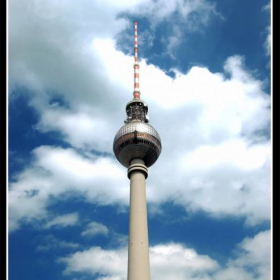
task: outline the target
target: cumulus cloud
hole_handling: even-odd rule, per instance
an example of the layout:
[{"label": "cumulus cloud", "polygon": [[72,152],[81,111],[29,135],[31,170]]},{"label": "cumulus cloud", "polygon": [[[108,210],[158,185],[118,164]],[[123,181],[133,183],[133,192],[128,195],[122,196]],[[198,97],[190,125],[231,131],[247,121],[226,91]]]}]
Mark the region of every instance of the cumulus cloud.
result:
[{"label": "cumulus cloud", "polygon": [[[91,43],[94,38],[103,38],[112,37],[127,24],[124,20],[115,18],[117,11],[108,1],[101,4],[85,0],[82,5],[78,5],[76,9],[72,9],[75,3],[50,1],[46,2],[38,0],[34,1],[10,1],[9,6],[9,84],[10,92],[19,87],[24,87],[33,92],[32,103],[37,109],[42,109],[53,95],[58,93],[67,96],[66,100],[73,104],[80,104],[80,99],[87,100],[98,104],[102,98],[102,91],[107,89],[106,83],[102,82],[105,78],[99,69],[100,67],[98,59],[91,49]],[[96,15],[93,21],[92,11],[95,11]],[[98,12],[102,8],[102,13]]]},{"label": "cumulus cloud", "polygon": [[[75,9],[70,8],[71,2],[36,1],[10,1],[9,6],[9,89],[12,97],[15,88],[19,87],[28,88],[30,105],[38,111],[37,129],[42,133],[56,131],[70,148],[42,146],[33,150],[33,161],[11,180],[9,195],[9,228],[14,229],[20,228],[20,223],[43,219],[48,216],[47,205],[51,196],[57,197],[67,192],[82,194],[88,201],[101,205],[128,205],[128,181],[122,168],[112,154],[112,142],[115,134],[125,118],[124,105],[132,98],[133,78],[132,68],[133,58],[116,49],[115,36],[128,27],[128,21],[116,15],[125,9],[128,13],[153,14],[152,20],[162,21],[177,12],[185,19],[194,11],[204,16],[196,18],[207,21],[216,8],[206,1],[163,1],[152,2],[145,0],[132,4],[128,1],[105,1],[101,4],[86,0]],[[144,58],[140,63],[140,85],[143,99],[148,103],[151,123],[162,136],[163,151],[156,165],[151,167],[147,185],[147,200],[156,207],[169,200],[185,207],[187,211],[204,211],[216,217],[228,215],[245,217],[249,226],[270,219],[270,161],[271,157],[270,128],[270,96],[263,91],[263,84],[246,67],[246,61],[241,56],[231,56],[224,63],[224,72],[214,74],[205,67],[194,66],[186,74],[174,69],[175,78],[168,77],[160,68],[147,64]],[[169,174],[169,180],[162,179],[162,174]],[[93,19],[90,11],[95,11],[97,17]],[[55,103],[56,98],[63,101]],[[102,16],[97,12],[102,9]]]},{"label": "cumulus cloud", "polygon": [[[269,267],[271,262],[270,257],[271,235],[270,231],[266,231],[259,233],[251,238],[246,238],[236,247],[235,259],[229,259],[225,266],[220,265],[216,260],[206,255],[200,255],[193,249],[178,243],[159,244],[150,248],[150,256],[151,278],[161,279],[165,280],[169,279],[190,280],[232,279],[241,278],[245,280],[259,280],[263,279],[270,280]],[[90,275],[103,275],[97,279],[117,279],[119,280],[126,279],[127,259],[127,248],[122,248],[115,250],[105,250],[99,247],[93,247],[87,250],[79,251],[65,257],[58,258],[57,262],[66,264],[64,274],[81,273],[86,273]]]},{"label": "cumulus cloud", "polygon": [[264,45],[266,52],[267,55],[271,55],[272,38],[271,31],[271,27],[269,27],[271,26],[267,27],[267,38],[264,44]]},{"label": "cumulus cloud", "polygon": [[248,269],[252,268],[257,276],[257,279],[270,279],[271,252],[271,231],[265,231],[259,233],[252,238],[247,238],[242,241],[238,246],[238,258],[229,261],[229,265],[239,267],[246,268]]},{"label": "cumulus cloud", "polygon": [[[9,230],[16,231],[23,223],[38,224],[45,223],[45,228],[70,226],[78,223],[78,212],[55,217],[48,205],[53,197],[63,200],[66,194],[83,196],[87,202],[97,205],[110,205],[127,208],[129,201],[129,183],[125,170],[113,156],[112,147],[113,138],[125,118],[125,104],[132,98],[133,80],[133,57],[116,50],[116,36],[132,24],[119,13],[150,18],[151,29],[141,38],[150,45],[153,45],[155,27],[162,22],[169,23],[170,33],[165,39],[166,51],[171,55],[179,44],[182,32],[194,32],[206,26],[213,16],[222,17],[211,2],[200,0],[188,1],[178,0],[174,1],[124,0],[118,1],[108,0],[102,2],[83,0],[81,5],[75,5],[74,1],[46,1],[38,0],[20,1],[10,0],[9,6],[9,99],[13,99],[18,88],[27,89],[30,106],[36,110],[38,118],[35,128],[42,134],[55,131],[68,147],[39,146],[31,152],[32,159],[23,169],[11,178],[8,195],[9,205]],[[245,217],[247,226],[256,225],[270,219],[271,180],[270,96],[263,91],[263,82],[255,77],[252,71],[246,67],[246,59],[232,54],[224,63],[224,70],[215,74],[205,67],[194,66],[186,73],[173,69],[175,78],[168,77],[165,72],[143,59],[140,63],[140,85],[142,97],[148,104],[151,123],[161,135],[163,150],[158,162],[150,168],[147,183],[147,200],[156,213],[164,215],[163,203],[170,201],[185,208],[188,213],[203,211],[217,218],[230,216]],[[193,249],[177,243],[159,244],[150,248],[151,272],[152,278],[186,280],[222,280],[226,279],[259,280],[269,280],[270,262],[270,230],[245,239],[236,248],[235,255],[223,266],[210,256],[200,254]],[[58,262],[65,264],[64,274],[85,273],[99,276],[98,280],[126,280],[127,237],[110,230],[103,224],[92,222],[80,234],[86,237],[93,237],[98,234],[109,235],[114,246],[118,243],[118,249],[107,249],[95,247],[58,258]],[[80,244],[51,237],[37,247],[37,252],[60,248],[77,249]],[[265,44],[269,50],[271,42],[270,30]],[[178,17],[176,23],[172,20],[175,15]]]},{"label": "cumulus cloud", "polygon": [[225,268],[217,273],[216,272],[215,279],[219,280],[226,279],[232,280],[237,278],[235,277],[241,278],[245,280],[259,280],[263,279],[267,280],[271,279],[271,231],[265,231],[259,233],[251,238],[245,238],[237,247],[236,254],[236,258],[229,260]]},{"label": "cumulus cloud", "polygon": [[[180,20],[185,19],[183,20],[189,19],[186,23],[189,29],[198,29],[202,24],[205,25],[206,23],[213,14],[218,14],[216,10],[214,5],[208,1],[202,0],[192,0],[188,1],[178,0],[172,1],[164,0],[160,0],[152,3],[149,1],[144,1],[137,7],[130,8],[129,11],[137,15],[141,15],[146,17],[150,19],[152,26],[156,25],[163,21],[167,21],[171,23],[173,16],[176,16],[176,19],[180,21]],[[197,16],[187,18],[194,14]]]},{"label": "cumulus cloud", "polygon": [[51,220],[46,223],[44,227],[46,228],[55,227],[61,228],[62,227],[72,226],[77,224],[78,220],[78,213],[72,213],[68,214],[57,216]]},{"label": "cumulus cloud", "polygon": [[[200,15],[186,22],[198,27],[200,22],[206,22],[215,8],[207,1],[185,1],[181,0],[173,1],[164,0],[153,2],[146,0],[132,1],[103,1],[99,3],[87,0],[83,0],[82,4],[73,9],[74,1],[62,2],[36,0],[28,1],[18,1],[14,0],[9,3],[9,87],[11,92],[18,87],[24,87],[34,92],[32,102],[36,108],[43,108],[53,95],[58,93],[66,96],[68,102],[73,106],[82,103],[89,103],[104,104],[104,96],[106,92],[109,107],[113,102],[111,87],[107,87],[107,76],[102,70],[102,62],[91,47],[91,42],[100,39],[113,38],[128,27],[129,22],[123,18],[118,13],[129,13],[144,16],[152,22],[158,23],[171,18],[172,14],[177,14],[185,20],[190,13],[196,13]],[[175,38],[171,33],[170,43],[173,47]],[[110,59],[110,52],[105,53]],[[114,64],[119,65],[115,59]],[[186,26],[182,24],[180,28]],[[179,28],[174,26],[174,30]]]},{"label": "cumulus cloud", "polygon": [[88,250],[77,252],[67,257],[58,258],[58,262],[65,263],[67,266],[65,270],[64,269],[64,274],[70,274],[74,272],[90,273],[92,275],[99,274],[109,276],[117,277],[118,280],[126,279],[126,266],[122,264],[124,264],[127,259],[127,250],[123,249],[117,251],[113,250],[104,250],[99,247],[93,247]]},{"label": "cumulus cloud", "polygon": [[[47,218],[49,214],[46,209],[51,197],[59,197],[63,199],[62,194],[68,193],[76,194],[77,192],[85,196],[88,201],[102,205],[107,205],[111,203],[120,203],[128,204],[128,183],[125,176],[125,171],[110,158],[105,156],[105,158],[92,155],[88,158],[72,149],[63,149],[58,147],[42,146],[33,151],[34,160],[32,164],[14,178],[14,181],[10,183],[9,200],[9,226],[10,230],[14,230],[20,227],[20,221],[30,222],[33,221],[39,221]],[[55,224],[58,222],[55,218],[51,223]],[[111,196],[112,191],[117,197]],[[58,218],[61,223],[63,219]],[[77,217],[73,215],[72,219]],[[115,187],[118,183],[118,188]]]},{"label": "cumulus cloud", "polygon": [[[271,28],[271,22],[270,25],[266,27],[265,34],[267,35],[266,39],[264,43],[264,47],[265,49],[266,55],[270,56],[271,54],[272,41]],[[264,7],[263,5],[262,11],[269,13],[271,13],[271,4],[269,1]],[[272,17],[269,18],[272,20]]]},{"label": "cumulus cloud", "polygon": [[[194,250],[186,248],[179,244],[169,244],[165,245],[159,245],[151,248],[150,255],[152,272],[151,270],[151,278],[170,279],[175,277],[177,279],[188,279],[186,277],[197,274],[198,273],[202,275],[210,271],[214,270],[218,267],[218,263],[207,256],[198,255]],[[92,247],[90,250],[80,251],[66,257],[59,258],[58,261],[66,264],[65,274],[70,274],[74,272],[86,273],[90,273],[91,275],[100,274],[106,277],[105,279],[126,279],[127,267],[127,248],[122,248],[118,250],[105,250],[98,247]]]},{"label": "cumulus cloud", "polygon": [[83,236],[89,237],[93,237],[97,235],[107,235],[109,231],[107,227],[104,225],[100,223],[94,222],[90,222],[87,226],[87,228],[80,234]]},{"label": "cumulus cloud", "polygon": [[156,279],[184,279],[196,279],[197,275],[199,278],[197,279],[202,279],[206,277],[208,273],[215,271],[219,266],[217,262],[208,256],[204,255],[199,255],[194,249],[187,248],[180,244],[171,243],[167,244],[157,245],[151,248],[151,256],[150,254],[151,262],[151,278]]},{"label": "cumulus cloud", "polygon": [[[191,211],[203,210],[217,217],[226,215],[245,216],[248,224],[255,224],[270,218],[270,171],[271,147],[269,131],[270,123],[270,98],[262,89],[262,82],[258,80],[245,68],[244,61],[240,56],[229,57],[225,64],[225,73],[211,73],[208,69],[201,67],[194,67],[187,73],[176,72],[176,76],[173,80],[161,70],[152,65],[147,65],[145,61],[141,61],[141,85],[143,98],[153,110],[150,110],[151,123],[161,135],[163,146],[163,151],[156,165],[151,168],[152,175],[147,182],[147,197],[149,202],[159,204],[169,199]],[[114,117],[117,112],[102,110],[94,103],[90,106],[80,106],[73,110],[52,106],[44,108],[37,128],[43,131],[61,131],[63,139],[74,148],[64,148],[43,146],[33,150],[34,160],[11,184],[10,199],[11,227],[16,220],[33,216],[29,211],[18,211],[18,207],[30,209],[29,201],[36,205],[42,200],[36,210],[36,218],[43,217],[49,195],[59,195],[70,190],[85,195],[89,201],[103,205],[110,203],[128,205],[128,182],[123,169],[112,156],[112,142],[115,134],[125,116],[124,112],[119,112],[118,118]],[[128,67],[130,58],[115,50],[111,40],[99,41],[94,46],[103,62],[103,71],[107,73],[108,79],[128,86],[128,72],[120,72],[113,61],[123,62],[124,68]],[[106,157],[88,153],[88,149],[109,153]],[[161,173],[172,174],[172,188],[170,187],[171,181],[162,179]],[[116,108],[121,108],[125,103],[116,99],[114,103]],[[120,91],[117,84],[111,91],[113,95]],[[16,203],[20,198],[29,203]],[[105,50],[110,50],[110,60]],[[159,184],[162,191],[157,191]],[[116,181],[120,187],[115,188]],[[30,191],[34,192],[31,197]]]},{"label": "cumulus cloud", "polygon": [[36,251],[39,252],[43,251],[43,252],[52,250],[56,250],[60,248],[68,249],[73,250],[77,249],[79,246],[79,244],[74,242],[70,242],[56,238],[54,235],[50,234],[46,236],[45,236],[39,241],[40,243],[41,244],[36,247]]}]

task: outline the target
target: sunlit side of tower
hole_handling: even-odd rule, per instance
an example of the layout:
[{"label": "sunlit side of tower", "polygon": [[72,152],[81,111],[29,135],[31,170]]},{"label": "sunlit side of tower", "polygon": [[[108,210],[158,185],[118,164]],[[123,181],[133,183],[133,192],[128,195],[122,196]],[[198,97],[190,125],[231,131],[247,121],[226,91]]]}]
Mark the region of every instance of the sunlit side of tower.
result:
[{"label": "sunlit side of tower", "polygon": [[134,84],[133,99],[127,103],[126,108],[127,119],[124,121],[125,125],[121,127],[114,138],[113,149],[116,157],[121,164],[128,168],[128,177],[130,180],[130,206],[129,229],[128,260],[128,271],[127,280],[150,280],[149,248],[148,235],[147,213],[146,194],[146,183],[145,181],[148,176],[148,167],[152,166],[158,158],[162,149],[160,136],[154,128],[148,124],[149,120],[148,115],[148,106],[144,101],[140,99],[139,78],[138,47],[138,25],[135,20],[134,25]]}]

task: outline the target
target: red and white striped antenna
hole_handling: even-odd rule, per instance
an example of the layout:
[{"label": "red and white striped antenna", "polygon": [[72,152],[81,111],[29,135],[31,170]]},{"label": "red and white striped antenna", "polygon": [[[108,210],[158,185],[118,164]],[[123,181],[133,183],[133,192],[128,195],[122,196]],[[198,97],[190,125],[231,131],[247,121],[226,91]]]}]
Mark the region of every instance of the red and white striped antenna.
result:
[{"label": "red and white striped antenna", "polygon": [[139,66],[140,68],[138,61],[138,33],[137,35],[138,22],[136,21],[134,21],[134,91],[133,93],[134,99],[140,99],[139,79]]}]

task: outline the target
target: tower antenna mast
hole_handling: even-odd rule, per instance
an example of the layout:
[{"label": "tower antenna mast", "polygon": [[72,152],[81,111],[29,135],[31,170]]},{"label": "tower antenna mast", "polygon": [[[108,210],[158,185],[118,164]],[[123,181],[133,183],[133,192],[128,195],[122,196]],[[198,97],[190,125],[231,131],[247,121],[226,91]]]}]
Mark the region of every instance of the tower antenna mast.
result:
[{"label": "tower antenna mast", "polygon": [[138,61],[138,23],[136,20],[134,23],[134,91],[133,93],[134,99],[139,99],[140,97],[139,80],[139,66],[140,68]]}]

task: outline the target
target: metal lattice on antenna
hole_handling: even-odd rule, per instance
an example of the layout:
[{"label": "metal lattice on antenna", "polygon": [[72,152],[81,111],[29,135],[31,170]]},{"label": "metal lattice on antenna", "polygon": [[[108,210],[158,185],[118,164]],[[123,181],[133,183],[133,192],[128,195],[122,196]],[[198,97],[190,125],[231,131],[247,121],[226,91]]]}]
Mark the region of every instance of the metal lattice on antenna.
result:
[{"label": "metal lattice on antenna", "polygon": [[138,61],[138,32],[137,27],[138,29],[138,24],[136,20],[134,23],[134,91],[133,93],[134,99],[139,99],[140,97],[139,80],[139,66],[140,68]]}]

